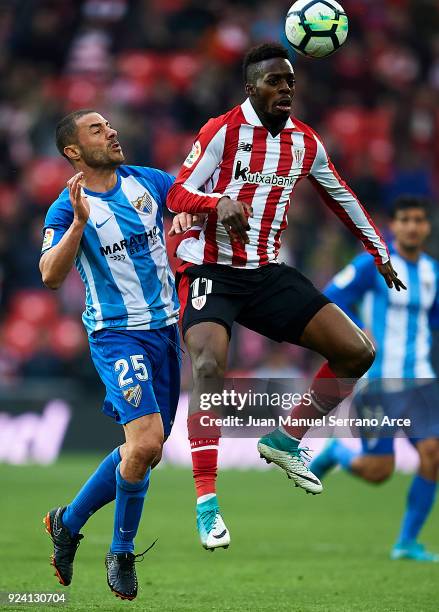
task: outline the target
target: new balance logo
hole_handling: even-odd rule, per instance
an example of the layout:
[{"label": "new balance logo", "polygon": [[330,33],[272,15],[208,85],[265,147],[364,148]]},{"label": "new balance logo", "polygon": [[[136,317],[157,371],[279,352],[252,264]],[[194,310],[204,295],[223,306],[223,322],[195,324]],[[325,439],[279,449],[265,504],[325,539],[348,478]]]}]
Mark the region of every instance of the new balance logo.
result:
[{"label": "new balance logo", "polygon": [[238,146],[238,151],[252,152],[252,143],[240,142]]}]

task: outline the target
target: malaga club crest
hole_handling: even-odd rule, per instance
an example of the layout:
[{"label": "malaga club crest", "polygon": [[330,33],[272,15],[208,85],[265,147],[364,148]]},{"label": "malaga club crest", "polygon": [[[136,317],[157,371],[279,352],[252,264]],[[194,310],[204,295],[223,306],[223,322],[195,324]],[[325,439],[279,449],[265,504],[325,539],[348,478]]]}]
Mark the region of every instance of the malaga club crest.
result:
[{"label": "malaga club crest", "polygon": [[137,408],[140,403],[142,395],[142,389],[139,383],[135,386],[122,390],[123,395],[125,400],[132,405]]},{"label": "malaga club crest", "polygon": [[134,208],[140,212],[145,213],[151,214],[152,210],[152,200],[147,191],[144,194],[131,202]]}]

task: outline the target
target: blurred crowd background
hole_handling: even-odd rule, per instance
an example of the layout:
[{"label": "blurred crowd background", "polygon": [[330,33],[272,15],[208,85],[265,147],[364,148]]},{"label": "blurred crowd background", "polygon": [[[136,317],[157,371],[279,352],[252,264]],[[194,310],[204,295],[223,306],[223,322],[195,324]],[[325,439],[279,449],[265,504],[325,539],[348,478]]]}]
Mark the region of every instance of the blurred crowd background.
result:
[{"label": "blurred crowd background", "polygon": [[[0,0],[0,385],[39,377],[76,377],[87,384],[96,380],[80,318],[83,307],[83,288],[77,273],[72,273],[58,293],[43,288],[38,268],[44,214],[73,171],[57,153],[54,142],[54,126],[62,116],[79,107],[93,107],[109,118],[118,131],[128,163],[156,166],[176,174],[200,126],[210,117],[221,114],[244,99],[241,60],[248,47],[266,40],[284,40],[283,20],[291,1],[277,0]],[[439,192],[439,13],[436,0],[341,0],[351,21],[348,42],[336,55],[320,61],[292,56],[297,76],[295,114],[320,132],[338,169],[387,235],[387,213],[395,195],[411,192],[432,198],[435,230],[427,251],[439,258],[436,210]],[[282,259],[295,265],[320,287],[361,248],[310,188],[301,184],[295,194],[282,249]],[[236,372],[264,376],[298,375],[314,366],[309,354],[294,347],[275,345],[241,328],[235,332],[229,365]],[[190,370],[185,360],[183,386],[190,385]]]}]

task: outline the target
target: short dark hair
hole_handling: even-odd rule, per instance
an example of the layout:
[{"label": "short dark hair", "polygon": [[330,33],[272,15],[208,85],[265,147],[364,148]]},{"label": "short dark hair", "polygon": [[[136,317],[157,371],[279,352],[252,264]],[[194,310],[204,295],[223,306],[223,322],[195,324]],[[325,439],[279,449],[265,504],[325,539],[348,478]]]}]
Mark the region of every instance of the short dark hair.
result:
[{"label": "short dark hair", "polygon": [[391,218],[394,219],[399,211],[402,211],[415,208],[423,210],[428,218],[430,216],[431,204],[427,198],[419,196],[409,194],[405,194],[400,196],[394,201],[390,211]]},{"label": "short dark hair", "polygon": [[77,126],[76,121],[85,115],[97,112],[93,109],[80,109],[72,112],[61,119],[56,127],[56,146],[61,155],[68,159],[64,152],[65,147],[71,144],[77,144]]},{"label": "short dark hair", "polygon": [[261,62],[270,59],[276,58],[289,59],[288,50],[283,45],[273,42],[271,43],[264,43],[250,49],[245,56],[243,62],[243,75],[245,83],[250,82],[254,84],[262,72],[261,67],[256,66]]}]

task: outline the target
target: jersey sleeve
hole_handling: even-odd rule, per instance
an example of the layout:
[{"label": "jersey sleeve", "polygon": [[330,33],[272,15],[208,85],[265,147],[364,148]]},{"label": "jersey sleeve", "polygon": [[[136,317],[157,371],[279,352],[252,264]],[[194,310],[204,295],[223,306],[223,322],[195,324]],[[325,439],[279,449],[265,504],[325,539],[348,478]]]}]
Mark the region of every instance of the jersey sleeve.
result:
[{"label": "jersey sleeve", "polygon": [[73,222],[73,211],[69,199],[65,200],[59,200],[54,202],[49,209],[46,215],[43,232],[43,242],[41,252],[43,254],[58,244]]},{"label": "jersey sleeve", "polygon": [[310,170],[310,177],[311,182],[327,205],[341,220],[354,235],[362,241],[366,249],[374,257],[376,264],[383,264],[389,261],[389,252],[384,240],[374,223],[353,192],[338,174],[317,134],[313,133],[313,137],[316,142],[316,154]]},{"label": "jersey sleeve", "polygon": [[175,182],[169,192],[167,204],[170,210],[177,213],[183,212],[194,213],[207,213],[215,210],[218,202],[224,194],[218,193],[206,193],[200,189],[205,185],[215,172],[222,160],[224,150],[225,136],[227,125],[217,119],[211,119],[205,125],[200,132],[180,170]]},{"label": "jersey sleeve", "polygon": [[169,190],[173,184],[175,180],[174,176],[162,170],[154,169],[154,181],[159,194],[162,207],[166,205],[167,198]]},{"label": "jersey sleeve", "polygon": [[144,181],[145,182],[145,186],[151,190],[158,204],[162,210],[166,203],[167,196],[170,188],[175,180],[174,176],[162,170],[150,167],[129,165],[131,166],[121,166],[119,171],[121,175],[126,177],[131,175]]},{"label": "jersey sleeve", "polygon": [[364,328],[364,324],[355,313],[355,308],[368,290],[372,289],[374,285],[377,272],[372,258],[368,254],[364,253],[358,256],[333,278],[324,290],[325,295],[345,312],[360,328]]}]

